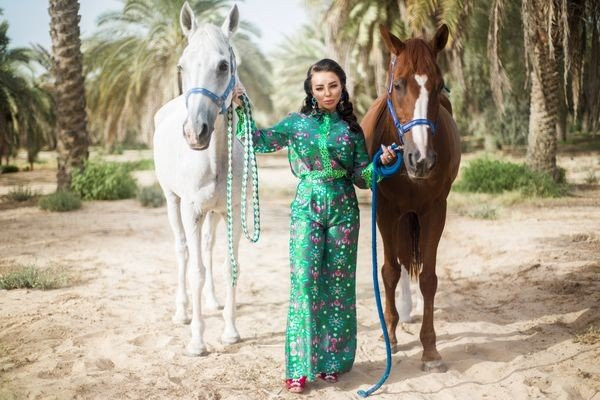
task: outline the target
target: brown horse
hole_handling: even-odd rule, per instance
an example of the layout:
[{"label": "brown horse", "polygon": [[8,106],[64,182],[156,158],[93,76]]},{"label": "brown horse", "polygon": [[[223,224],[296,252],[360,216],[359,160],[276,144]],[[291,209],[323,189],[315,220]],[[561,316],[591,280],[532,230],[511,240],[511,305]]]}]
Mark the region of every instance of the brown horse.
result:
[{"label": "brown horse", "polygon": [[382,273],[385,290],[385,316],[391,344],[398,344],[395,332],[399,319],[395,301],[395,291],[404,265],[413,277],[418,278],[424,302],[423,316],[420,337],[423,347],[423,370],[441,372],[447,370],[436,347],[436,337],[433,324],[434,299],[437,288],[436,263],[437,248],[445,224],[448,194],[459,169],[460,159],[460,145],[457,127],[452,117],[450,102],[442,93],[444,85],[440,70],[436,63],[436,55],[445,47],[448,37],[448,28],[444,25],[436,33],[434,39],[429,42],[414,38],[403,42],[381,25],[380,30],[391,57],[387,92],[376,100],[363,119],[362,124],[369,152],[372,156],[382,144],[389,145],[394,142],[403,145],[404,166],[397,174],[380,182],[378,191],[379,201],[377,212],[377,222],[384,246],[384,261]]}]

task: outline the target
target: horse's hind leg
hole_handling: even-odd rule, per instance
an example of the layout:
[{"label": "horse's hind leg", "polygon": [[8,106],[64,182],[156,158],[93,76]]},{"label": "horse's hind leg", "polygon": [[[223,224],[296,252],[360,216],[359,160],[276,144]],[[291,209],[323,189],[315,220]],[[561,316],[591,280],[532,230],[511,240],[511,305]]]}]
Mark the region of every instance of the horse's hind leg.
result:
[{"label": "horse's hind leg", "polygon": [[218,310],[223,307],[217,301],[215,294],[212,263],[213,259],[213,252],[215,240],[215,232],[219,221],[220,215],[214,212],[209,212],[203,225],[202,230],[202,252],[204,259],[206,271],[206,278],[203,291],[204,308],[208,310]]},{"label": "horse's hind leg", "polygon": [[[231,344],[236,343],[241,339],[235,324],[236,302],[236,287],[232,287],[232,266],[230,262],[229,256],[227,253],[224,265],[225,277],[226,299],[223,311],[224,325],[224,330],[220,341],[225,344]],[[232,234],[234,258],[239,261],[238,257],[238,249],[241,236],[241,230],[239,226],[234,226]],[[234,221],[239,220],[239,206],[234,209]],[[238,263],[238,276],[239,274],[239,262]],[[222,218],[226,218],[224,214]]]},{"label": "horse's hind leg", "polygon": [[399,321],[405,323],[411,322],[412,318],[411,319],[412,304],[413,306],[412,299],[410,288],[410,277],[407,268],[404,267],[400,268],[401,272],[400,281],[400,296],[399,317]]},{"label": "horse's hind leg", "polygon": [[165,195],[167,204],[168,219],[175,238],[175,248],[177,263],[178,275],[176,297],[175,303],[176,307],[176,311],[173,317],[173,322],[179,324],[188,324],[190,320],[187,315],[186,309],[188,302],[186,287],[186,269],[188,257],[188,250],[180,213],[180,198],[172,192],[165,191]]}]

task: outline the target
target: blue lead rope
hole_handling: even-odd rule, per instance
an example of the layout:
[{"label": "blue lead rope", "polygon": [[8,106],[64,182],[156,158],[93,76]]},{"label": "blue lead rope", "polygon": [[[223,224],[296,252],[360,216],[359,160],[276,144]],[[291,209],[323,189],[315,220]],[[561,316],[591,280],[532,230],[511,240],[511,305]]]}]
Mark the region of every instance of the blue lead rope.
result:
[{"label": "blue lead rope", "polygon": [[378,176],[388,177],[394,175],[402,167],[403,161],[403,156],[400,149],[396,145],[392,145],[392,149],[396,152],[397,160],[392,166],[385,166],[381,164],[380,158],[382,151],[380,148],[374,157],[374,172],[371,186],[372,194],[372,208],[371,212],[372,222],[371,226],[372,242],[372,275],[374,292],[380,324],[383,332],[386,348],[386,367],[384,372],[377,383],[367,390],[360,390],[356,393],[361,397],[366,398],[381,387],[388,378],[391,370],[391,347],[383,312],[378,281],[378,270],[377,251],[376,234],[377,186]]}]

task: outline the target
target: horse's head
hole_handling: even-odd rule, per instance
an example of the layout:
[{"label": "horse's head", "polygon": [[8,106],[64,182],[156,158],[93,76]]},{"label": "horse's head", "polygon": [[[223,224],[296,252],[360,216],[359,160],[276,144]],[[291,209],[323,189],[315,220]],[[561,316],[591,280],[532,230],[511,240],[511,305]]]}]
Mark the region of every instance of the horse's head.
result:
[{"label": "horse's head", "polygon": [[189,4],[185,2],[180,13],[180,24],[188,43],[178,63],[179,72],[187,109],[187,117],[183,125],[183,134],[190,147],[195,150],[204,150],[209,146],[216,119],[219,113],[224,113],[232,98],[232,94],[236,79],[236,70],[235,57],[229,42],[238,25],[239,17],[237,6],[233,6],[221,28],[208,24],[199,25]]},{"label": "horse's head", "polygon": [[381,34],[386,45],[391,54],[390,73],[388,84],[388,110],[404,145],[404,155],[407,171],[410,178],[415,179],[426,179],[435,166],[437,155],[432,144],[435,139],[435,130],[439,107],[439,101],[438,97],[444,86],[443,79],[439,68],[436,63],[436,56],[446,45],[448,37],[448,28],[444,24],[436,33],[434,38],[429,43],[421,39],[410,39],[404,42],[389,32],[384,26],[380,26]]}]

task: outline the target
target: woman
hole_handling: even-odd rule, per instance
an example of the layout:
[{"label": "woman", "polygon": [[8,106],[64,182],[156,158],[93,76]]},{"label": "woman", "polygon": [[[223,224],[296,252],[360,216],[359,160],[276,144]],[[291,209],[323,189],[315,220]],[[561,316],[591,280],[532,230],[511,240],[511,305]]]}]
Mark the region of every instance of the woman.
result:
[{"label": "woman", "polygon": [[[292,173],[300,179],[291,212],[290,252],[291,274],[290,300],[286,333],[286,386],[289,391],[298,393],[303,391],[307,380],[312,381],[317,376],[329,382],[336,382],[339,374],[350,370],[354,361],[356,346],[355,272],[359,223],[359,211],[353,183],[361,188],[370,188],[374,165],[369,161],[362,130],[355,117],[346,87],[346,74],[334,60],[322,59],[310,67],[304,85],[306,97],[300,113],[293,113],[269,129],[257,130],[252,120],[254,151],[263,153],[275,151],[287,146]],[[381,162],[385,165],[395,162],[395,151],[382,146]],[[234,103],[239,106],[243,88],[235,88]],[[239,133],[245,121],[241,109],[237,108]]]}]

